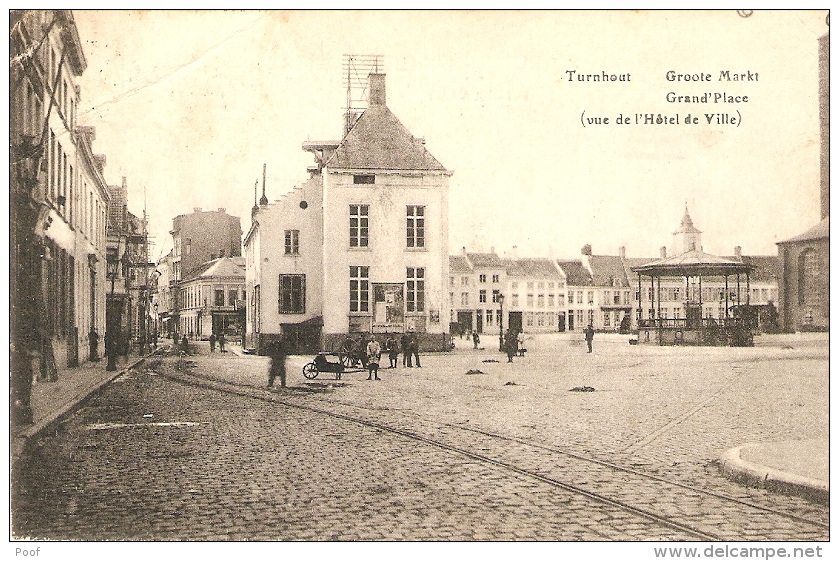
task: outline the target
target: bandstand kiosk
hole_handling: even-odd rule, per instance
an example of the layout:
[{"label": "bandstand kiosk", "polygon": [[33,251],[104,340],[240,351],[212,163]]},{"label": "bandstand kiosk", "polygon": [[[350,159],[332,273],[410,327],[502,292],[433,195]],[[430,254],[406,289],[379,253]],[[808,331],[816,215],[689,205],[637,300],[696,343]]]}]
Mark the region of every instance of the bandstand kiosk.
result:
[{"label": "bandstand kiosk", "polygon": [[[749,276],[753,266],[742,262],[705,253],[699,249],[692,249],[681,254],[656,260],[630,269],[638,275],[639,307],[637,312],[638,344],[722,346],[752,346],[753,340],[750,316],[742,312],[749,309]],[[683,304],[685,313],[683,318],[663,318],[661,314],[661,278],[671,279],[680,278],[684,279],[685,294]],[[719,303],[720,317],[703,317],[703,281],[716,287],[724,280],[724,288]],[[640,297],[648,277],[651,297],[645,319]],[[746,302],[742,303],[740,299],[742,279],[746,287]]]}]

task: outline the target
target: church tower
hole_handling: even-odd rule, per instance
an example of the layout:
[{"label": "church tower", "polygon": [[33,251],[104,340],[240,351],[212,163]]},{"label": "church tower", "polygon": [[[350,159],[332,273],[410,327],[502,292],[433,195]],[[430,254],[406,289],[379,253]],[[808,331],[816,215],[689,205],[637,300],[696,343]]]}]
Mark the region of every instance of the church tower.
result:
[{"label": "church tower", "polygon": [[671,250],[671,255],[676,255],[695,250],[702,251],[701,238],[702,232],[695,228],[686,205],[684,215],[679,229],[673,233],[673,244]]}]

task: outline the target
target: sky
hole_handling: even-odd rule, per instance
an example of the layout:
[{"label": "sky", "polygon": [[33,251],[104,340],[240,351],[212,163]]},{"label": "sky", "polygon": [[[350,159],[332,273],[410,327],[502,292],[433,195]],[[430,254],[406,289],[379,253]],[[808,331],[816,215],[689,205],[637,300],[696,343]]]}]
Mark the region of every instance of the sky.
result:
[{"label": "sky", "polygon": [[[747,254],[776,255],[776,242],[803,232],[819,221],[818,37],[828,32],[824,11],[755,11],[749,18],[728,12],[451,12],[73,11],[88,65],[81,79],[80,124],[96,126],[95,152],[107,155],[106,180],[112,185],[127,177],[130,210],[139,216],[147,207],[156,258],[171,248],[171,218],[200,207],[207,211],[222,208],[241,218],[244,233],[249,229],[254,185],[267,164],[267,196],[272,201],[306,180],[314,158],[300,148],[304,140],[340,140],[346,93],[341,69],[344,54],[383,54],[387,83],[387,105],[414,136],[426,138],[426,148],[450,171],[449,252],[518,249],[518,255],[576,258],[585,243],[597,254],[616,254],[623,245],[629,257],[656,257],[660,246],[669,246],[687,205],[708,253],[731,255],[736,244]],[[669,103],[666,94],[749,96],[739,103]],[[629,74],[629,81],[600,82],[569,80],[569,69],[579,74]],[[635,114],[679,116],[680,124],[634,124]],[[758,73],[757,81],[718,82],[721,71]],[[710,82],[667,81],[667,71],[684,74],[711,74]],[[704,114],[739,115],[740,125],[706,124]],[[618,115],[632,116],[633,125],[616,125]],[[699,124],[683,124],[687,114],[701,118]],[[609,124],[590,124],[585,120],[609,117]]]}]

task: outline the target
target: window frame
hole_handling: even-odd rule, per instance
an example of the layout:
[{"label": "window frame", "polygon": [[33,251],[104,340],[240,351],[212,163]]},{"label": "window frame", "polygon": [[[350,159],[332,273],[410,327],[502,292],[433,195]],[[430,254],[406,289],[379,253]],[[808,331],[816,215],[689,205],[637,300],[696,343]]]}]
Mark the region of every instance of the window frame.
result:
[{"label": "window frame", "polygon": [[425,309],[425,267],[406,267],[406,313],[424,313]]},{"label": "window frame", "polygon": [[369,205],[363,204],[351,204],[349,207],[350,228],[349,237],[349,248],[369,248]]},{"label": "window frame", "polygon": [[[291,315],[306,314],[306,274],[289,274],[281,273],[278,277],[278,313],[282,315]],[[295,281],[298,281],[298,286],[295,286]],[[288,280],[288,286],[285,285]]]},{"label": "window frame", "polygon": [[350,282],[349,286],[350,290],[350,313],[370,313],[370,291],[369,266],[350,266]]},{"label": "window frame", "polygon": [[425,247],[425,205],[406,205],[406,247],[410,249],[424,249]]},{"label": "window frame", "polygon": [[299,255],[299,235],[300,231],[295,229],[288,229],[284,231],[284,255]]}]

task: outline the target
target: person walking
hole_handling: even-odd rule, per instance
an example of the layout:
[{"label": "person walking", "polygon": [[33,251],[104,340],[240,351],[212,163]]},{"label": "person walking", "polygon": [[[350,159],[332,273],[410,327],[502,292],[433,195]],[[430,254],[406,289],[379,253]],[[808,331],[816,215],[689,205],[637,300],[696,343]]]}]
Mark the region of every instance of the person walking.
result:
[{"label": "person walking", "polygon": [[222,332],[219,336],[218,340],[220,351],[220,352],[225,353],[227,352],[225,347],[226,343],[226,338],[224,332]]},{"label": "person walking", "polygon": [[592,353],[593,340],[594,336],[594,329],[592,323],[589,323],[587,327],[584,330],[584,334],[588,349],[587,353]]},{"label": "person walking", "polygon": [[215,351],[216,342],[216,338],[214,333],[211,333],[210,337],[209,338],[209,342],[211,353],[214,353]]},{"label": "person walking", "polygon": [[95,362],[99,360],[98,353],[98,346],[99,336],[98,332],[95,327],[91,327],[90,331],[88,335],[89,343],[89,361]]},{"label": "person walking", "polygon": [[412,332],[410,338],[411,351],[413,355],[415,364],[417,368],[421,368],[419,353],[419,348],[418,337],[416,333]]},{"label": "person walking", "polygon": [[187,354],[188,348],[188,339],[186,335],[183,335],[181,343],[182,347],[182,351]]},{"label": "person walking", "polygon": [[272,387],[276,378],[280,378],[281,387],[286,387],[286,367],[285,363],[287,355],[284,342],[281,339],[274,342],[271,346],[269,351],[271,360],[269,371],[268,388]]},{"label": "person walking", "polygon": [[525,352],[524,343],[524,339],[523,332],[519,331],[516,336],[516,348],[518,357],[523,357]]},{"label": "person walking", "polygon": [[479,335],[477,331],[473,331],[472,333],[473,349],[478,349],[478,344],[480,343],[480,339]]},{"label": "person walking", "polygon": [[367,380],[371,380],[375,374],[375,380],[379,380],[378,375],[378,371],[381,352],[381,345],[376,341],[375,337],[371,335],[370,340],[367,345],[366,349],[367,361],[367,367],[369,372]]},{"label": "person walking", "polygon": [[411,368],[412,366],[410,336],[408,332],[402,334],[401,341],[401,347],[403,355],[403,367],[407,367]]},{"label": "person walking", "polygon": [[517,340],[515,335],[509,328],[505,333],[504,340],[505,346],[505,351],[507,355],[508,359],[508,363],[513,363],[513,358],[517,351]]},{"label": "person walking", "polygon": [[397,367],[398,357],[398,348],[396,340],[392,335],[386,340],[385,348],[388,352],[389,364],[390,369]]}]

